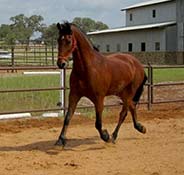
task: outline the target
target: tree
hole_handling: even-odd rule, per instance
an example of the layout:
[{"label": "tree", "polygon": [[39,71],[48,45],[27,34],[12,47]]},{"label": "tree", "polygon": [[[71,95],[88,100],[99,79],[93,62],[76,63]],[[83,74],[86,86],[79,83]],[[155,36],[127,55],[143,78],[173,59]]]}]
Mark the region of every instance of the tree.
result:
[{"label": "tree", "polygon": [[42,31],[42,39],[45,43],[49,44],[53,44],[52,43],[57,41],[58,35],[58,30],[55,23],[54,23],[48,27],[44,27]]},{"label": "tree", "polygon": [[0,27],[0,40],[5,40],[7,35],[8,35],[9,32],[10,34],[10,26],[5,24],[2,24]]},{"label": "tree", "polygon": [[0,28],[0,40],[3,41],[7,44],[14,44],[16,40],[16,35],[13,31],[12,33],[12,26],[10,25],[2,24]]},{"label": "tree", "polygon": [[0,28],[0,40],[5,40],[5,39],[7,35],[10,31],[10,26],[5,24],[2,24]]},{"label": "tree", "polygon": [[[4,40],[8,44],[13,44],[17,41],[20,43],[25,43],[29,44],[29,41],[31,37],[36,32],[41,32],[42,35],[41,38],[44,42],[50,44],[56,41],[58,37],[58,30],[55,23],[47,27],[42,21],[44,20],[42,16],[38,15],[33,15],[27,18],[24,14],[20,14],[10,18],[10,20],[13,22],[9,25],[5,25],[5,24],[0,26],[0,40]],[[107,29],[108,27],[107,25],[99,21],[95,21],[89,18],[83,18],[78,17],[74,18],[73,23],[77,25],[79,27],[85,32]]]},{"label": "tree", "polygon": [[10,18],[10,19],[13,23],[9,26],[11,26],[11,32],[15,34],[16,36],[16,40],[20,42],[21,43],[25,42],[25,40],[28,44],[31,37],[34,33],[38,31],[41,32],[44,25],[45,24],[41,23],[43,21],[43,17],[39,15],[34,15],[30,17],[27,17],[23,14],[22,14],[15,16]]},{"label": "tree", "polygon": [[84,18],[76,17],[75,19],[74,17],[73,23],[80,27],[84,32],[87,32],[99,30],[108,29],[109,27],[105,24],[99,21],[94,21],[93,19],[89,18]]}]

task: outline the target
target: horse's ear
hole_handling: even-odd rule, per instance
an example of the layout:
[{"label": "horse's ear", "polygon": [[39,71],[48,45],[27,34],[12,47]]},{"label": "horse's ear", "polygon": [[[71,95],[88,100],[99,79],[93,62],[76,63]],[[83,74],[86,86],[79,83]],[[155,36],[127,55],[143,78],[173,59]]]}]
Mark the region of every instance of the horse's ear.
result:
[{"label": "horse's ear", "polygon": [[61,31],[61,27],[60,23],[57,23],[57,27],[59,31]]},{"label": "horse's ear", "polygon": [[65,23],[67,29],[71,31],[71,24],[68,22]]},{"label": "horse's ear", "polygon": [[65,28],[66,34],[67,34],[71,35],[72,33],[71,25],[67,20],[65,23],[64,21],[63,28]]}]

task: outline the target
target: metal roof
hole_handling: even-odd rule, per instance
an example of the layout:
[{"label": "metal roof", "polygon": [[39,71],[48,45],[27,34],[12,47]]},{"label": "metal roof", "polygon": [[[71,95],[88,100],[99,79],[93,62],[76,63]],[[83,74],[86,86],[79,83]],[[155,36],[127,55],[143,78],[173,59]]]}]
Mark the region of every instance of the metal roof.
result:
[{"label": "metal roof", "polygon": [[143,25],[133,26],[125,27],[110,29],[103,30],[91,32],[88,32],[87,35],[94,35],[99,34],[110,33],[121,32],[128,31],[146,29],[154,28],[158,28],[167,26],[176,24],[176,21],[172,21],[168,22],[159,23],[149,24]]},{"label": "metal roof", "polygon": [[164,3],[165,2],[174,1],[172,0],[151,0],[149,1],[143,2],[132,5],[121,9],[121,11],[127,10],[140,7],[147,6],[155,4]]}]

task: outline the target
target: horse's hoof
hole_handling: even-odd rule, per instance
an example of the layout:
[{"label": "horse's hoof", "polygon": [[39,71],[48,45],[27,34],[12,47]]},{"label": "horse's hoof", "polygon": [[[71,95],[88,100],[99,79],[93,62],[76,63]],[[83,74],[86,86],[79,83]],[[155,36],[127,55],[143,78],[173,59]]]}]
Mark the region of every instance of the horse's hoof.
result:
[{"label": "horse's hoof", "polygon": [[115,144],[115,141],[117,137],[117,132],[113,132],[111,138],[111,142]]},{"label": "horse's hoof", "polygon": [[56,146],[60,146],[64,147],[66,144],[66,140],[62,139],[58,139],[55,144]]},{"label": "horse's hoof", "polygon": [[106,142],[108,142],[110,139],[109,135],[107,130],[106,129],[102,131],[101,138]]},{"label": "horse's hoof", "polygon": [[111,141],[114,145],[115,144],[115,140],[116,140],[112,135]]},{"label": "horse's hoof", "polygon": [[144,135],[146,133],[146,129],[143,125],[142,127],[142,131],[141,131]]},{"label": "horse's hoof", "polygon": [[146,133],[146,128],[142,125],[139,123],[138,123],[135,128],[140,132],[144,134]]},{"label": "horse's hoof", "polygon": [[117,135],[116,137],[113,133],[111,137],[111,141],[114,145],[117,137]]}]

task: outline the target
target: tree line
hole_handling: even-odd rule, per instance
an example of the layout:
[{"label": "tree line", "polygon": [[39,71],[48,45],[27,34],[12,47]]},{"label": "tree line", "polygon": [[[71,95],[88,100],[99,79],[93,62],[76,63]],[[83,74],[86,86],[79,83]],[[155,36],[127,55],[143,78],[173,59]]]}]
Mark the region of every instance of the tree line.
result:
[{"label": "tree line", "polygon": [[[13,44],[17,43],[24,44],[29,44],[31,37],[33,37],[35,33],[39,32],[40,36],[34,39],[35,42],[43,42],[49,44],[56,41],[58,36],[58,32],[57,30],[56,23],[54,23],[48,26],[44,23],[44,19],[42,16],[38,15],[33,15],[29,17],[28,17],[23,14],[20,14],[10,18],[11,24],[2,24],[0,27],[0,41],[5,43],[8,44]],[[98,30],[108,29],[108,26],[102,22],[93,20],[94,19],[88,18],[75,17],[72,22],[73,23],[80,27],[82,31],[86,32]]]}]

